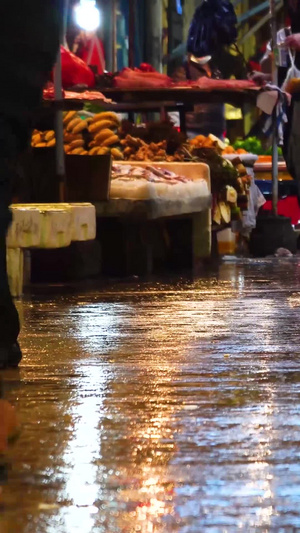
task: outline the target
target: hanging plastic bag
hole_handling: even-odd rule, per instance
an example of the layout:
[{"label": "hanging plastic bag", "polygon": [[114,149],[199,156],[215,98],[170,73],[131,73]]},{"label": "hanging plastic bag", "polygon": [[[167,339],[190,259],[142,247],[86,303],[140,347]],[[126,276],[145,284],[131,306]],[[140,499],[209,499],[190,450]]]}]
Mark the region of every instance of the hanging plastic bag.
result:
[{"label": "hanging plastic bag", "polygon": [[62,75],[62,84],[65,89],[70,88],[76,85],[85,85],[89,88],[95,87],[95,77],[93,72],[83,60],[78,57],[61,46]]},{"label": "hanging plastic bag", "polygon": [[282,87],[282,90],[286,92],[291,93],[292,92],[291,87],[292,82],[296,79],[300,79],[300,70],[296,67],[295,62],[295,57],[296,59],[295,53],[293,53],[289,48],[288,52],[290,60],[291,65],[287,73],[287,75]]}]

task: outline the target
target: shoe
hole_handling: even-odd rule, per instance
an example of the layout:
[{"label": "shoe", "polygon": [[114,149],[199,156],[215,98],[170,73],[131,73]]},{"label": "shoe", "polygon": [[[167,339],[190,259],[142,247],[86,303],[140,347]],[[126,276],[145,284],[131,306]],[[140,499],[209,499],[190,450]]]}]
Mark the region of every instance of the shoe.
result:
[{"label": "shoe", "polygon": [[19,364],[22,359],[22,353],[18,342],[16,341],[13,345],[7,346],[0,346],[0,370],[2,369],[13,368],[17,368]]}]

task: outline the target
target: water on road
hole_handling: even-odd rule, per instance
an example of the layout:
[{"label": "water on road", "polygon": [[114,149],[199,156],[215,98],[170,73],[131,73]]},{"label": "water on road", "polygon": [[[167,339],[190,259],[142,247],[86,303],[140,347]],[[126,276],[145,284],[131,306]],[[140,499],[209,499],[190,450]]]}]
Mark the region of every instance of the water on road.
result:
[{"label": "water on road", "polygon": [[218,273],[200,280],[169,283],[136,283],[81,290],[63,287],[42,295],[40,291],[18,303],[23,322],[22,343],[24,358],[20,371],[2,372],[6,397],[16,407],[22,427],[20,437],[9,453],[8,481],[3,486],[0,508],[0,533],[111,533],[292,532],[300,529],[300,265],[285,259],[275,263],[267,262],[222,265]]}]

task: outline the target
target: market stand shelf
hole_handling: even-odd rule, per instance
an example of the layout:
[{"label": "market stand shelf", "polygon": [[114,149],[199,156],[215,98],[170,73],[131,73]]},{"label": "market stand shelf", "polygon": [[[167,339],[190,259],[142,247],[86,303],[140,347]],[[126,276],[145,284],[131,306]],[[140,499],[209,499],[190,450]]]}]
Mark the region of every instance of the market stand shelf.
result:
[{"label": "market stand shelf", "polygon": [[95,204],[97,216],[102,217],[125,217],[137,220],[153,220],[157,219],[190,214],[201,212],[207,209],[211,209],[212,199],[210,194],[210,196],[195,198],[183,204],[182,201],[152,200],[139,200],[117,199],[110,199],[109,202],[100,202]]},{"label": "market stand shelf", "polygon": [[229,103],[237,106],[241,106],[248,102],[254,104],[261,88],[239,89],[217,89],[211,90],[186,87],[188,88],[177,88],[125,89],[110,88],[106,89],[102,89],[104,96],[111,99],[113,103],[107,103],[102,100],[89,100],[88,97],[84,99],[68,99],[57,101],[44,99],[45,105],[68,109],[81,108],[86,102],[92,102],[97,104],[103,106],[103,109],[121,109],[123,105],[134,105],[134,108],[149,107],[159,103],[159,107],[173,105],[194,105],[198,103]]},{"label": "market stand shelf", "polygon": [[107,104],[104,100],[90,99],[88,97],[81,99],[67,99],[58,101],[52,100],[44,100],[44,106],[51,110],[79,110],[83,108],[85,104],[91,102],[100,106],[104,110],[108,111],[111,110],[122,113],[144,112],[159,111],[162,115],[168,111],[179,111],[181,131],[186,131],[185,113],[192,110],[194,105],[208,103],[225,103],[233,105],[237,107],[242,107],[247,103],[255,105],[257,97],[261,89],[257,87],[246,89],[234,89],[230,88],[226,89],[222,88],[218,89],[200,89],[195,87],[175,88],[162,88],[122,89],[112,88],[102,89],[103,96],[113,101]]},{"label": "market stand shelf", "polygon": [[[210,258],[211,248],[211,212],[212,198],[210,192],[210,177],[208,167],[200,163],[196,164],[183,163],[179,164],[165,164],[184,175],[183,169],[186,164],[186,172],[193,181],[199,179],[207,184],[203,196],[170,200],[162,198],[136,200],[112,198],[107,202],[99,202],[95,203],[99,229],[99,238],[102,245],[104,263],[103,268],[105,274],[128,275],[138,274],[142,275],[154,273],[157,265],[168,264],[169,269],[180,267],[191,269],[196,273],[202,265],[204,260]],[[137,162],[133,165],[139,166]]]},{"label": "market stand shelf", "polygon": [[175,102],[178,104],[217,103],[230,103],[239,106],[249,102],[255,103],[260,89],[258,88],[234,90],[230,89],[217,89],[211,90],[186,87],[188,88],[134,89],[129,90],[125,89],[104,89],[103,94],[107,97],[118,103],[127,104],[133,103],[137,105],[143,102]]}]

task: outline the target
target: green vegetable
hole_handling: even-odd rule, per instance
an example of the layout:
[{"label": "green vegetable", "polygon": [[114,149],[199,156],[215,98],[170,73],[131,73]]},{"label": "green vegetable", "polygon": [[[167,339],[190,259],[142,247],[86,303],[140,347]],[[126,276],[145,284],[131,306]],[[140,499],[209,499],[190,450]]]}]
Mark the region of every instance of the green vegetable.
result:
[{"label": "green vegetable", "polygon": [[247,152],[252,153],[257,155],[261,155],[263,152],[261,141],[255,137],[249,137],[243,141],[243,145],[242,148],[244,148]]},{"label": "green vegetable", "polygon": [[235,150],[240,149],[244,149],[244,141],[242,140],[239,140],[235,141],[235,142],[233,146]]},{"label": "green vegetable", "polygon": [[[235,150],[242,149],[243,149],[250,153],[258,155],[272,155],[272,148],[267,149],[269,150],[264,150],[264,149],[261,142],[258,138],[254,137],[250,137],[243,140],[244,139],[238,139],[233,145]],[[278,154],[282,156],[282,151],[280,147],[278,149]]]},{"label": "green vegetable", "polygon": [[94,102],[86,102],[84,105],[84,110],[96,114],[106,110],[100,105]]},{"label": "green vegetable", "polygon": [[[265,154],[268,155],[272,155],[272,145],[266,152]],[[281,156],[283,155],[282,150],[282,148],[280,147],[278,147],[278,155]]]}]

